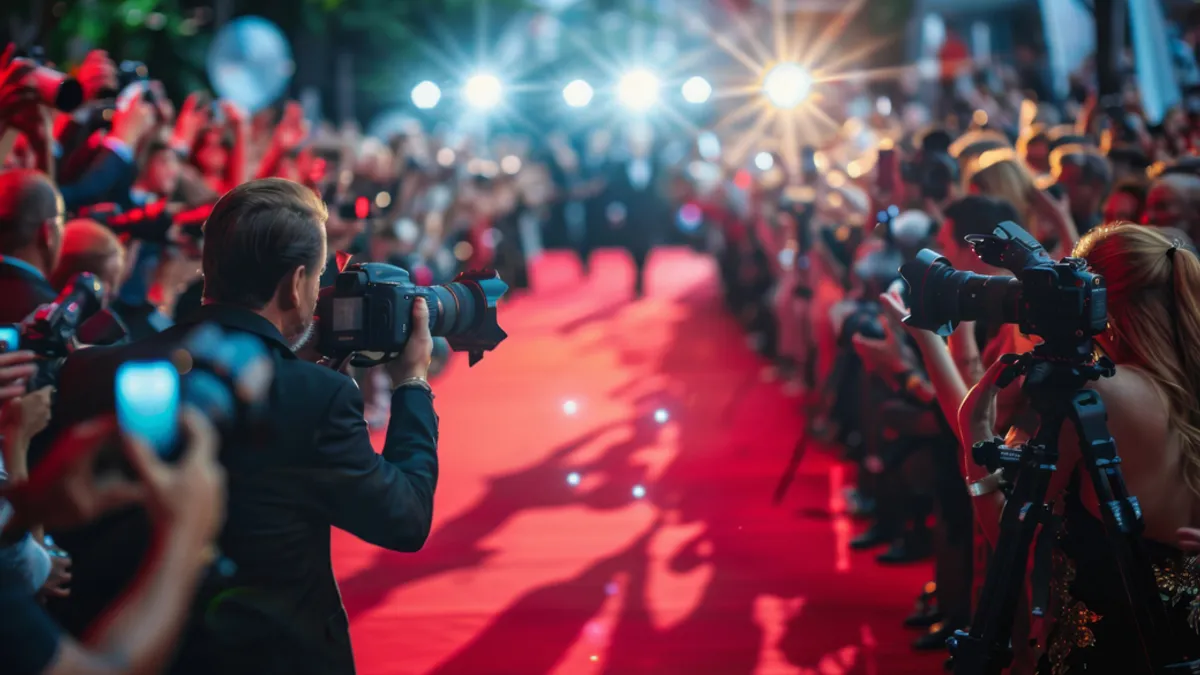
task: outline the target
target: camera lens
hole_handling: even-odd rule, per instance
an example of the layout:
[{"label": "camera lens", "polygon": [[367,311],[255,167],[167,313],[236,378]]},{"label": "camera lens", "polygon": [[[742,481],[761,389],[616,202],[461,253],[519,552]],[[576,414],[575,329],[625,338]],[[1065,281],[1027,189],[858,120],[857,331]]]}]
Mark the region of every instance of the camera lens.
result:
[{"label": "camera lens", "polygon": [[915,327],[934,332],[944,337],[950,335],[959,322],[981,320],[992,324],[1017,322],[1021,291],[1020,281],[1011,277],[983,275],[954,269],[947,259],[925,248],[917,254],[916,259],[903,265],[900,270],[906,286],[906,300],[912,312],[907,322]]},{"label": "camera lens", "polygon": [[477,298],[465,284],[459,283],[452,283],[441,286],[429,287],[439,306],[439,312],[431,328],[432,335],[444,337],[456,335],[468,330],[474,325],[477,314]]}]

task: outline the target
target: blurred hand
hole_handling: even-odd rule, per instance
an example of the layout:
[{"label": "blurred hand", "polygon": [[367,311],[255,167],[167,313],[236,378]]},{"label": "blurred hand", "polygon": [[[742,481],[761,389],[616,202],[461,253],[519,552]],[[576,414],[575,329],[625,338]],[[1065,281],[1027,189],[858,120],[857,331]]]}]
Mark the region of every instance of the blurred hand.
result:
[{"label": "blurred hand", "polygon": [[219,439],[211,423],[197,411],[190,409],[184,412],[181,420],[187,446],[184,454],[177,464],[169,465],[160,460],[151,449],[136,439],[125,439],[126,455],[145,489],[145,505],[152,520],[161,529],[186,539],[190,544],[205,546],[214,539],[224,521],[225,503],[225,478],[223,469],[217,461]]},{"label": "blurred hand", "polygon": [[[22,438],[29,439],[46,428],[50,419],[52,387],[46,386],[36,391],[11,399],[0,408],[0,427],[7,433],[14,431]],[[14,465],[6,455],[5,460],[10,465]],[[5,446],[6,453],[9,448]]]},{"label": "blurred hand", "polygon": [[31,471],[28,480],[5,490],[4,495],[14,507],[18,518],[25,524],[43,524],[47,530],[71,529],[87,523],[112,510],[140,502],[144,494],[143,486],[114,471],[97,476],[97,464],[103,450],[113,449],[118,436],[115,417],[109,416],[76,425],[59,436],[44,460]]},{"label": "blurred hand", "polygon": [[193,93],[186,98],[177,116],[173,137],[173,143],[186,147],[190,149],[194,143],[196,136],[209,122],[210,105],[201,105],[207,101],[206,97],[199,93]]},{"label": "blurred hand", "polygon": [[909,370],[910,366],[902,348],[891,329],[890,322],[885,320],[883,326],[885,337],[881,339],[868,338],[858,334],[852,337],[853,346],[868,371],[883,376],[893,376]]},{"label": "blurred hand", "polygon": [[243,109],[231,101],[225,100],[219,101],[219,106],[223,114],[228,125],[235,127],[243,125],[248,121],[247,115]]},{"label": "blurred hand", "polygon": [[27,107],[39,105],[38,91],[32,86],[32,79],[28,77],[35,67],[29,60],[15,58],[15,45],[10,43],[0,57],[0,121],[7,124],[10,117],[24,111]]},{"label": "blurred hand", "polygon": [[61,549],[50,549],[51,568],[50,573],[40,592],[44,597],[63,598],[70,596],[69,583],[72,577],[70,571],[71,559],[64,555],[56,555]]},{"label": "blurred hand", "polygon": [[36,374],[36,356],[31,350],[0,353],[0,403],[5,403],[26,393],[28,380]]},{"label": "blurred hand", "polygon": [[289,102],[286,106],[280,123],[276,126],[274,134],[275,141],[281,149],[289,151],[297,147],[309,136],[309,122],[305,119],[302,106],[296,102]]},{"label": "blurred hand", "polygon": [[117,68],[105,50],[94,50],[89,52],[80,66],[77,74],[77,78],[83,88],[85,100],[90,101],[97,99],[102,92],[116,90],[118,85]]},{"label": "blurred hand", "polygon": [[154,107],[144,100],[144,89],[133,95],[125,108],[116,110],[113,115],[111,135],[135,150],[139,145],[141,140],[154,126],[156,122],[156,112]]},{"label": "blurred hand", "polygon": [[1038,215],[1051,223],[1059,226],[1068,225],[1073,227],[1073,220],[1070,213],[1070,204],[1068,196],[1064,194],[1061,198],[1056,198],[1045,190],[1033,189],[1031,196],[1031,204]]},{"label": "blurred hand", "polygon": [[424,298],[417,298],[413,304],[412,323],[409,338],[404,350],[398,361],[397,370],[400,376],[405,379],[416,377],[426,379],[432,358],[433,342],[429,324],[429,310]]},{"label": "blurred hand", "polygon": [[880,295],[882,306],[889,325],[900,326],[911,335],[918,338],[922,335],[932,335],[932,333],[915,328],[904,322],[910,313],[899,291],[893,289]]}]

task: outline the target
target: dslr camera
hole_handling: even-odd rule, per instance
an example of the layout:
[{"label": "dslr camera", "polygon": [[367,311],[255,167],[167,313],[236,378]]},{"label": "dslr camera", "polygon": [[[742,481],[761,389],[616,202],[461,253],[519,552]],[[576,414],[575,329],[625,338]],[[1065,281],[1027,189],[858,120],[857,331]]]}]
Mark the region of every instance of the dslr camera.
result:
[{"label": "dslr camera", "polygon": [[54,69],[47,64],[43,51],[38,47],[34,47],[24,56],[16,58],[14,62],[24,62],[34,67],[27,77],[38,94],[39,101],[42,105],[53,108],[65,113],[71,113],[83,103],[84,94],[82,86],[76,79]]},{"label": "dslr camera", "polygon": [[[63,360],[82,344],[110,344],[124,337],[124,330],[113,316],[102,311],[104,289],[100,281],[91,273],[81,273],[74,277],[55,301],[40,307],[21,324],[0,325],[0,348],[4,351],[29,350],[41,357],[37,372],[29,384],[29,390],[34,391],[55,382]],[[81,328],[86,322],[85,336],[81,336]]]},{"label": "dslr camera", "polygon": [[494,270],[461,272],[451,283],[438,286],[420,286],[412,283],[408,272],[398,267],[381,263],[361,263],[344,266],[332,286],[321,289],[317,312],[318,337],[317,348],[324,357],[362,367],[373,366],[398,357],[412,331],[410,319],[414,301],[419,297],[425,298],[429,309],[431,334],[436,337],[445,337],[451,350],[468,352],[472,366],[508,336],[498,324],[496,305],[509,287]]},{"label": "dslr camera", "polygon": [[1092,358],[1092,339],[1107,327],[1106,283],[1102,277],[1088,271],[1086,261],[1074,257],[1055,262],[1035,238],[1014,222],[998,224],[991,235],[974,235],[967,238],[974,251],[985,263],[1012,271],[1015,277],[984,275],[954,269],[947,259],[928,249],[921,250],[914,259],[901,266],[901,274],[907,289],[906,298],[911,312],[905,323],[946,337],[962,321],[984,321],[992,324],[1016,323],[1024,334],[1042,337],[1047,355],[1072,362],[1084,362]]}]

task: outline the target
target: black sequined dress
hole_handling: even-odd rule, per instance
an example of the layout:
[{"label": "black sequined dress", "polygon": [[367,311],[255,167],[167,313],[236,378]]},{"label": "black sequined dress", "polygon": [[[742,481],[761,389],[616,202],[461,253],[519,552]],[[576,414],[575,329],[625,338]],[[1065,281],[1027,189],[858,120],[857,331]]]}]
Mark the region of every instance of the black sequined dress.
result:
[{"label": "black sequined dress", "polygon": [[[1135,620],[1127,601],[1117,563],[1106,537],[1104,524],[1088,511],[1080,500],[1077,479],[1065,495],[1063,521],[1053,562],[1050,610],[1054,619],[1037,672],[1041,675],[1057,675],[1091,673],[1140,673],[1145,669]],[[1150,541],[1148,545],[1161,596],[1166,604],[1177,642],[1190,659],[1200,658],[1200,565],[1196,557],[1173,547]]]}]

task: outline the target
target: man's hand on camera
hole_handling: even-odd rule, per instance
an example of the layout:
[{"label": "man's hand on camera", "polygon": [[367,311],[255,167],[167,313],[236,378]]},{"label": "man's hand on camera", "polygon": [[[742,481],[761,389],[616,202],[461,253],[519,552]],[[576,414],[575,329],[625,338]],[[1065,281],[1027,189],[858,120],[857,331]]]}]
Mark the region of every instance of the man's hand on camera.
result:
[{"label": "man's hand on camera", "polygon": [[125,442],[126,455],[144,487],[146,507],[152,520],[162,531],[183,537],[192,545],[205,546],[214,539],[224,521],[225,501],[225,478],[223,469],[217,461],[218,437],[211,423],[195,410],[186,410],[182,417],[182,424],[188,447],[176,465],[168,465],[157,457],[152,450],[139,440],[127,438]]},{"label": "man's hand on camera", "polygon": [[36,374],[36,355],[31,351],[22,351],[8,352],[0,354],[0,404],[4,404],[13,399],[25,395],[28,381]]},{"label": "man's hand on camera", "polygon": [[416,378],[427,379],[429,367],[432,359],[433,341],[429,324],[429,310],[424,298],[418,297],[413,303],[412,324],[409,339],[401,356],[398,361],[399,376],[404,379]]}]

